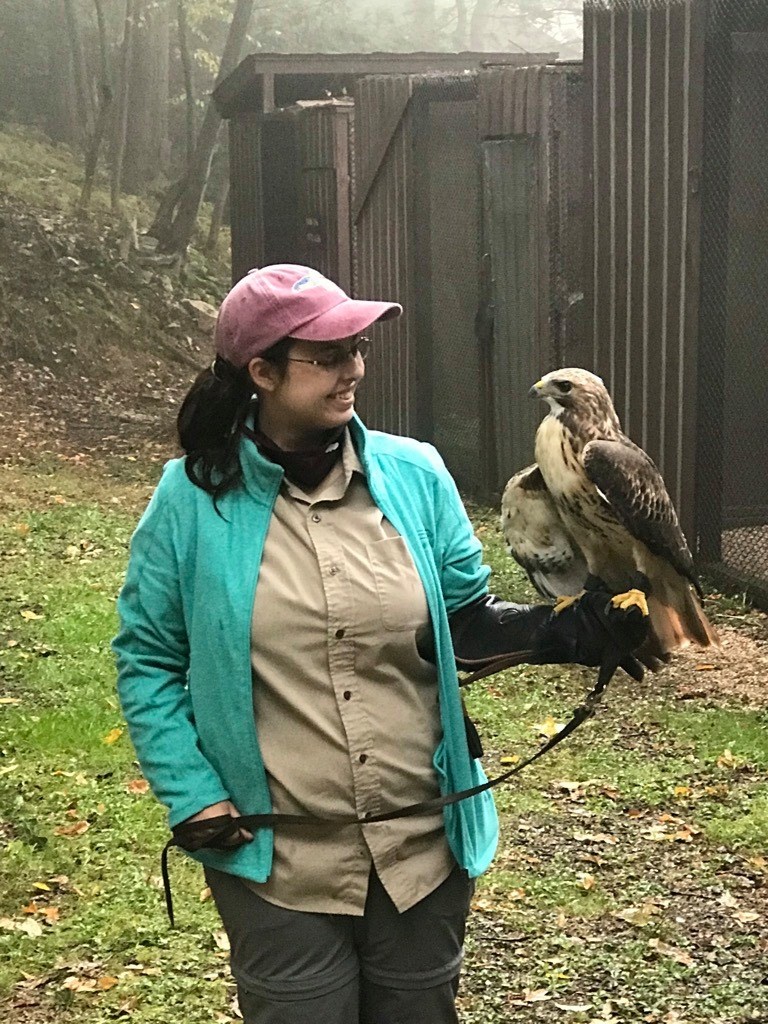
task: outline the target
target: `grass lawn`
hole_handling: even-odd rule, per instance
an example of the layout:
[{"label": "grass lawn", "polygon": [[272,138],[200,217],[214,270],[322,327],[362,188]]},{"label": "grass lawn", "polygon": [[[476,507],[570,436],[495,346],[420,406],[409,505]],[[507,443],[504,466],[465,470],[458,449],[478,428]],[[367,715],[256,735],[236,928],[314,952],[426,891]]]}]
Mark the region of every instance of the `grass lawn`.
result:
[{"label": "grass lawn", "polygon": [[[664,674],[639,685],[623,677],[615,681],[599,715],[498,795],[503,837],[494,867],[478,884],[460,1000],[464,1024],[511,1022],[726,1024],[768,1020],[768,741],[766,711],[710,696],[681,700]],[[164,817],[141,779],[117,704],[109,642],[115,628],[114,602],[124,571],[127,540],[152,485],[134,466],[132,479],[103,476],[52,458],[35,466],[0,469],[0,939],[0,1018],[14,1022],[96,1022],[129,1019],[139,1024],[205,1024],[235,1020],[223,938],[199,870],[175,850],[170,857],[179,929],[168,929],[159,877],[159,854],[166,837]],[[591,672],[525,667],[476,684],[468,698],[486,747],[486,770],[495,775],[566,717],[592,682]],[[492,512],[472,509],[499,595],[527,599],[531,592],[503,551]],[[765,632],[765,618],[733,601],[720,601],[716,618]]]}]

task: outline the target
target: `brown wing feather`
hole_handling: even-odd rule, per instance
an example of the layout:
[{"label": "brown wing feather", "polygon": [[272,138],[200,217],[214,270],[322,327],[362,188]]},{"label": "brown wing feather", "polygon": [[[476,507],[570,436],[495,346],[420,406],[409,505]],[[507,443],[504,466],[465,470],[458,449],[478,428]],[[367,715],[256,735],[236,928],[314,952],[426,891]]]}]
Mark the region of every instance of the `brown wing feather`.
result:
[{"label": "brown wing feather", "polygon": [[550,599],[563,595],[574,595],[580,592],[588,574],[587,563],[581,550],[563,522],[538,466],[534,464],[517,473],[507,483],[501,500],[501,528],[510,555],[525,569],[532,584],[541,595]]},{"label": "brown wing feather", "polygon": [[658,468],[646,453],[626,437],[619,440],[593,440],[586,445],[583,454],[583,464],[588,477],[605,497],[614,512],[631,535],[644,543],[651,552],[667,561],[701,593],[701,588],[695,573],[692,556],[679,524],[675,509]]}]

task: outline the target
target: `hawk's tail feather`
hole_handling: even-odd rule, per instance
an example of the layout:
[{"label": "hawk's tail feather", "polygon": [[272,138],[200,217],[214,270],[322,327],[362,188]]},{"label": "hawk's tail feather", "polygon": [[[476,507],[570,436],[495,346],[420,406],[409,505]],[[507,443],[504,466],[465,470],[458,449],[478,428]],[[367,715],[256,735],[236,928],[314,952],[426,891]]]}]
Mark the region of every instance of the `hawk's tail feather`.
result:
[{"label": "hawk's tail feather", "polygon": [[654,579],[652,592],[648,600],[650,620],[649,653],[666,662],[674,651],[693,643],[703,647],[719,646],[719,638],[716,631],[709,621],[701,606],[700,601],[687,582],[678,577],[674,580]]}]

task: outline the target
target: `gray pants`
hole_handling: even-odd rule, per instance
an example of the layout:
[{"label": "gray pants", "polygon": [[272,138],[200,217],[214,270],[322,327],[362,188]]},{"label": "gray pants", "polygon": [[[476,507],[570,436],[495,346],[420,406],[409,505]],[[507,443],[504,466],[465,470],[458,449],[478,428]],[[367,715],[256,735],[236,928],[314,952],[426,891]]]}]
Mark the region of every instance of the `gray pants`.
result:
[{"label": "gray pants", "polygon": [[206,877],[230,941],[232,971],[238,985],[238,997],[245,1024],[458,1024],[455,1002],[462,956],[465,925],[474,884],[458,867],[436,890],[405,913],[399,914],[373,871],[363,917],[290,911],[265,901],[235,876],[206,868]]}]

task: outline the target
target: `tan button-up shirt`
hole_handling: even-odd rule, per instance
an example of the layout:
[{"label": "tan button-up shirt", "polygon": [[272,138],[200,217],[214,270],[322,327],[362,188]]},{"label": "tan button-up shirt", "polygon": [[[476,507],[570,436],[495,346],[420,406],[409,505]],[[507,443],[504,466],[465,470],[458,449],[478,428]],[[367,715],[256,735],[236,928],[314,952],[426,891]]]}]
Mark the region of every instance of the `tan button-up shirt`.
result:
[{"label": "tan button-up shirt", "polygon": [[[342,459],[310,496],[285,479],[275,505],[266,541],[253,610],[252,659],[257,730],[275,811],[334,817],[376,813],[440,795],[432,758],[441,735],[435,667],[419,657],[415,633],[429,621],[425,595],[406,545],[374,503],[348,433]],[[439,813],[364,826],[279,826],[275,831],[273,868],[267,883],[248,882],[262,898],[284,907],[314,912],[362,915],[372,863],[398,910],[404,911],[426,896],[446,878],[454,865]]]}]

